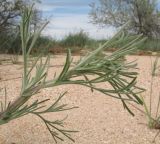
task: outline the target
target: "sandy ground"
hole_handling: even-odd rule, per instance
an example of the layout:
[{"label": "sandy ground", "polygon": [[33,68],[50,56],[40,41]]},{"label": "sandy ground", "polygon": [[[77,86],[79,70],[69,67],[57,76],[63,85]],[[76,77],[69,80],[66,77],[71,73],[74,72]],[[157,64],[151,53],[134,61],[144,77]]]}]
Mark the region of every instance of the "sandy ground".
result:
[{"label": "sandy ground", "polygon": [[[133,110],[136,115],[134,118],[128,112],[123,109],[121,102],[115,99],[109,97],[97,92],[91,93],[90,89],[80,86],[70,85],[60,87],[44,89],[37,97],[41,99],[42,98],[49,98],[54,101],[61,92],[68,91],[62,102],[67,103],[72,106],[79,106],[79,108],[71,111],[63,112],[58,114],[47,115],[47,117],[54,119],[59,118],[63,118],[68,115],[66,122],[66,128],[74,130],[78,130],[79,132],[72,135],[75,140],[75,144],[151,144],[154,137],[158,131],[149,129],[146,125],[147,121],[145,116],[141,113],[133,108]],[[14,120],[5,125],[0,126],[0,144],[50,144],[54,143],[53,139],[40,119],[36,117],[31,115],[27,115],[16,120]],[[21,78],[18,79],[8,80],[14,78],[21,77],[22,73],[22,65],[17,65],[4,64],[0,66],[0,88],[6,87],[7,91],[8,99],[12,100],[16,98],[20,92],[21,82]],[[149,90],[150,88],[151,77],[150,76],[150,57],[144,56],[129,56],[127,59],[131,61],[137,59],[139,69],[138,71],[140,74],[138,78],[138,85]],[[56,56],[52,61],[52,66],[49,71],[49,77],[53,77],[53,73],[61,69],[60,65],[64,63],[64,56]],[[154,98],[153,105],[156,105],[157,100],[156,97],[160,91],[160,76],[156,78],[154,88]],[[142,93],[145,97],[146,101],[148,101],[148,97],[149,91]],[[72,142],[66,139],[65,142],[59,142],[59,144],[71,144]],[[160,144],[160,134],[156,140],[156,144]],[[78,57],[73,57],[76,59]],[[2,93],[0,95],[2,98]],[[142,107],[139,108],[143,109]]]}]

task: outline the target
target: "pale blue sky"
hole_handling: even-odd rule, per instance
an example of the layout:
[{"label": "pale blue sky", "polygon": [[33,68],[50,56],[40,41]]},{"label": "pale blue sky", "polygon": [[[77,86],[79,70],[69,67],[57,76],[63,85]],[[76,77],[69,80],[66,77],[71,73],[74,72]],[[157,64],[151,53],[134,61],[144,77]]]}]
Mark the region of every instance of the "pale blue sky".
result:
[{"label": "pale blue sky", "polygon": [[43,16],[49,18],[47,19],[51,22],[49,24],[43,32],[44,35],[47,35],[53,37],[57,39],[61,39],[62,38],[71,32],[72,33],[74,33],[79,31],[82,29],[88,33],[90,37],[97,39],[100,39],[107,38],[113,35],[116,31],[113,27],[109,27],[101,28],[90,23],[90,21],[88,13],[89,13],[91,8],[90,8],[89,4],[93,3],[98,3],[99,0],[40,0],[43,2],[40,4],[38,4],[38,8],[43,11]]},{"label": "pale blue sky", "polygon": [[73,33],[80,31],[82,29],[88,33],[92,38],[98,39],[107,38],[111,36],[112,36],[115,31],[114,29],[110,27],[102,28],[96,26],[89,22],[90,21],[88,13],[89,13],[91,8],[90,8],[89,4],[90,4],[93,2],[97,3],[99,1],[97,0],[42,0],[42,3],[38,5],[38,8],[43,11],[43,16],[48,18],[50,22],[46,29],[44,30],[43,34],[48,35],[57,39],[61,39],[62,38],[66,35],[70,33],[70,32]]}]

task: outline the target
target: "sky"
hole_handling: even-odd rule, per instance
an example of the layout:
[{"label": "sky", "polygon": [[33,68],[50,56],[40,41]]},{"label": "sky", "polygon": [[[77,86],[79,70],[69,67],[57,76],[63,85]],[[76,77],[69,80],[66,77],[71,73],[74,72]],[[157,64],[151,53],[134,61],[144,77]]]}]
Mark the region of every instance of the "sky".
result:
[{"label": "sky", "polygon": [[57,39],[61,39],[63,38],[70,33],[75,33],[81,31],[79,30],[83,30],[88,33],[89,36],[95,39],[107,39],[107,38],[112,36],[116,31],[113,27],[107,27],[103,28],[99,27],[96,25],[94,25],[90,22],[89,13],[91,9],[89,5],[90,4],[94,2],[96,3],[99,1],[97,0],[41,0],[41,3],[37,5],[38,9],[42,10],[43,17],[47,18],[50,22],[43,32],[44,35],[53,37],[53,38]]}]

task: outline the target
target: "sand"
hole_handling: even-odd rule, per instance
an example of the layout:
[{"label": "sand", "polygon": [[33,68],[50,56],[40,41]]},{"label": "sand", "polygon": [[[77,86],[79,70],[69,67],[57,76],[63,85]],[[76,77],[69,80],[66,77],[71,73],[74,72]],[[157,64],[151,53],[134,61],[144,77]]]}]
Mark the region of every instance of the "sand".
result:
[{"label": "sand", "polygon": [[[77,130],[80,132],[72,134],[72,136],[75,140],[75,144],[151,144],[158,130],[149,129],[146,124],[147,124],[147,120],[145,116],[140,112],[132,107],[132,109],[136,115],[133,117],[125,110],[124,110],[120,101],[110,97],[97,92],[92,93],[88,88],[82,86],[72,85],[57,87],[53,88],[49,88],[42,90],[40,94],[35,96],[41,99],[50,98],[53,102],[59,94],[68,91],[67,95],[66,95],[62,101],[62,103],[66,103],[72,106],[79,106],[79,108],[74,110],[65,112],[57,113],[46,115],[47,118],[54,119],[58,118],[63,119],[67,114],[68,117],[65,123],[66,129]],[[4,125],[0,125],[0,144],[53,144],[54,142],[50,134],[47,130],[44,124],[38,117],[32,115],[28,115],[12,121]],[[7,91],[8,99],[13,100],[19,95],[21,84],[22,69],[22,65],[2,64],[4,65],[0,65],[0,88],[6,87]],[[130,61],[137,59],[138,67],[140,68],[138,71],[140,75],[138,77],[138,85],[148,90],[142,94],[148,103],[149,98],[148,98],[150,86],[151,79],[150,72],[151,72],[150,57],[146,56],[130,56],[126,58]],[[49,78],[53,77],[55,71],[60,71],[62,67],[60,66],[64,63],[65,57],[63,56],[55,56],[51,63],[52,66],[49,71]],[[156,105],[158,93],[160,92],[160,76],[155,78],[154,93],[153,95],[155,98],[153,102],[154,107]],[[72,144],[72,142],[65,138],[65,142],[59,142],[59,144]],[[160,134],[156,139],[156,143],[160,144]],[[75,59],[79,58],[76,55],[74,58]],[[0,96],[2,99],[2,92]],[[139,106],[142,110],[144,108]]]}]

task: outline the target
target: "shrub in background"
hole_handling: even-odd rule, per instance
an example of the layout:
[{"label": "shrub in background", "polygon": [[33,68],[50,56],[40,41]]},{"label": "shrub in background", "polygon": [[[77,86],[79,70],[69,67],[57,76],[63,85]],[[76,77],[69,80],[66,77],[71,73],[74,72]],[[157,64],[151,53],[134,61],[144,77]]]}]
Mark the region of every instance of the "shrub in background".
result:
[{"label": "shrub in background", "polygon": [[74,50],[75,48],[77,52],[79,48],[80,49],[86,46],[88,43],[90,39],[87,33],[82,30],[80,32],[73,34],[71,33],[67,36],[61,41],[62,46],[66,48],[72,48]]},{"label": "shrub in background", "polygon": [[160,52],[160,39],[158,38],[153,38],[155,39],[151,38],[153,39],[148,39],[144,44],[143,42],[141,46],[140,47],[142,51],[143,49],[144,53],[146,51],[159,52]]}]

